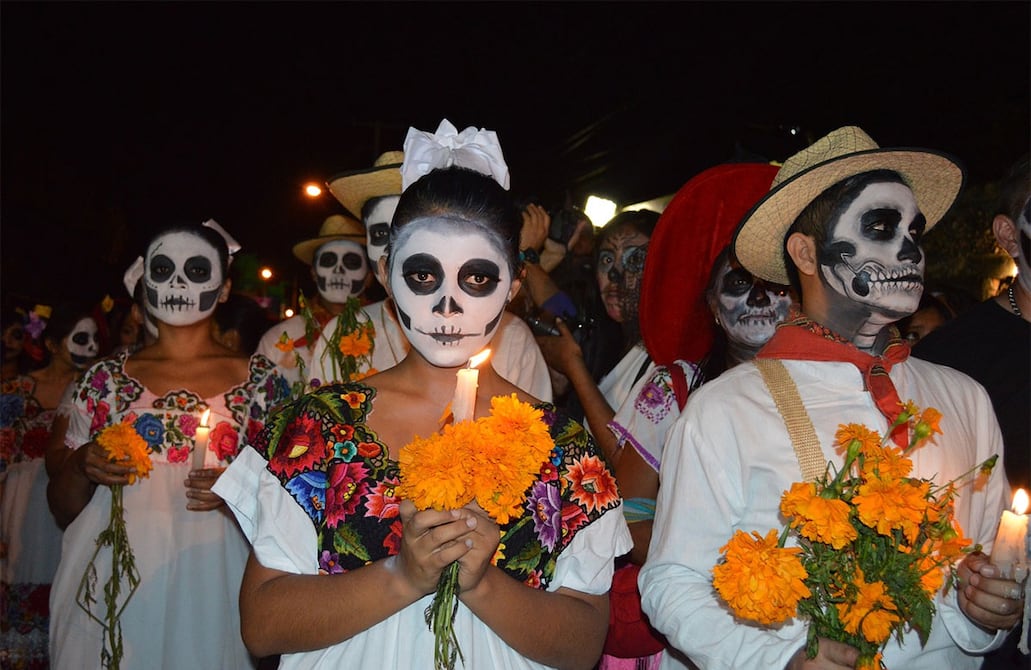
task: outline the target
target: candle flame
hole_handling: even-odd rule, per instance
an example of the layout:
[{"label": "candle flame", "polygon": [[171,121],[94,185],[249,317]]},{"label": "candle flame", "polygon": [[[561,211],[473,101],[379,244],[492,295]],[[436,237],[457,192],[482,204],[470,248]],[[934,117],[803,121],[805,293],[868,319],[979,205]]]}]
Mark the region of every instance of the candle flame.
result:
[{"label": "candle flame", "polygon": [[1020,488],[1015,493],[1012,506],[1012,511],[1021,516],[1027,512],[1029,505],[1029,498],[1028,494],[1024,489]]},{"label": "candle flame", "polygon": [[210,412],[209,408],[202,413],[200,421],[201,426],[207,427]]},{"label": "candle flame", "polygon": [[469,368],[476,368],[482,363],[489,357],[491,353],[491,349],[486,349],[481,352],[470,359],[468,365]]}]

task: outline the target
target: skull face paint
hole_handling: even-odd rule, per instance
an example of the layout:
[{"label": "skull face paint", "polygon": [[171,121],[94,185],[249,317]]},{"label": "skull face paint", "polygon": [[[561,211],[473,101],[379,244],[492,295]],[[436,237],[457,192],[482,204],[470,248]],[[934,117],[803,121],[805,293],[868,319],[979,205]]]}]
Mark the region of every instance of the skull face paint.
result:
[{"label": "skull face paint", "polygon": [[184,231],[176,231],[160,236],[149,245],[145,259],[144,281],[147,311],[159,321],[176,326],[191,325],[209,317],[215,309],[224,281],[222,267],[217,250],[203,238]]},{"label": "skull face paint", "polygon": [[97,357],[99,350],[98,327],[94,319],[88,317],[79,320],[73,327],[70,333],[66,338],[63,346],[67,349],[72,365],[78,369],[84,369]]},{"label": "skull face paint", "polygon": [[757,349],[763,345],[773,336],[777,325],[786,319],[792,302],[792,297],[788,286],[770,283],[755,277],[736,262],[729,263],[725,261],[722,265],[716,284],[716,315],[730,342],[752,349]]},{"label": "skull face paint", "polygon": [[369,261],[372,267],[376,267],[380,259],[384,254],[389,238],[389,232],[393,216],[401,195],[392,195],[379,198],[368,211],[363,222],[366,229],[366,249]]},{"label": "skull face paint", "polygon": [[341,304],[346,303],[348,299],[361,293],[364,288],[369,269],[364,250],[360,244],[347,240],[333,240],[322,245],[316,250],[312,267],[318,291],[322,298],[328,302]]},{"label": "skull face paint", "polygon": [[600,294],[607,314],[610,318],[619,323],[629,322],[636,318],[640,281],[643,275],[643,270],[649,237],[630,226],[623,226],[605,237],[600,244],[596,266],[596,277]]},{"label": "skull face paint", "polygon": [[396,241],[397,247],[390,252],[389,283],[402,328],[411,345],[429,362],[440,367],[454,367],[466,364],[470,358],[486,347],[496,332],[512,288],[513,280],[509,263],[496,240],[483,230],[469,227],[456,228],[455,223],[438,219],[425,219],[407,224],[412,232]]},{"label": "skull face paint", "polygon": [[911,314],[917,309],[922,292],[925,259],[919,246],[926,222],[910,189],[902,183],[876,182],[866,186],[829,226],[827,240],[819,251],[820,273],[823,283],[850,303],[865,306],[869,311],[893,321]]}]

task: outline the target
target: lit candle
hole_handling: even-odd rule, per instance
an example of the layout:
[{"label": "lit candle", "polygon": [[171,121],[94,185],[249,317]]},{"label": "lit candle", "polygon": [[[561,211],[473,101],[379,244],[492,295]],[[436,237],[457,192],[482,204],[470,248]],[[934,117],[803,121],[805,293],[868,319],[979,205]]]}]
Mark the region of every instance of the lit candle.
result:
[{"label": "lit candle", "polygon": [[196,470],[204,468],[206,454],[211,430],[208,424],[210,409],[203,411],[200,421],[200,425],[196,429],[194,437],[194,449],[192,457],[192,468]]},{"label": "lit candle", "polygon": [[1019,580],[1018,569],[1023,568],[1023,572],[1026,576],[1028,563],[1027,552],[1027,542],[1029,517],[1026,513],[1029,505],[1029,495],[1022,489],[1018,489],[1014,496],[1012,510],[1003,511],[990,558],[992,564],[999,568],[1001,577]]},{"label": "lit candle", "polygon": [[490,350],[486,349],[470,359],[467,367],[459,370],[457,374],[457,382],[454,396],[451,405],[451,410],[455,423],[466,420],[474,419],[476,400],[476,392],[478,384],[478,373],[477,366],[483,362],[490,354]]}]

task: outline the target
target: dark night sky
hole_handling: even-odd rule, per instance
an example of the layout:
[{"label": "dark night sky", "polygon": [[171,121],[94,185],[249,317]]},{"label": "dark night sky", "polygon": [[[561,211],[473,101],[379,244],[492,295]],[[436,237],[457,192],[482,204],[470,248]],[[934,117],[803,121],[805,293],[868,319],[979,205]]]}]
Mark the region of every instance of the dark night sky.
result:
[{"label": "dark night sky", "polygon": [[813,139],[840,125],[859,124],[882,146],[925,146],[954,153],[967,165],[969,184],[997,178],[1029,144],[1029,32],[1031,3],[833,3],[457,3],[26,3],[0,2],[0,205],[1,292],[49,302],[72,290],[92,298],[120,289],[119,278],[151,228],[173,218],[217,219],[250,250],[287,275],[304,271],[288,252],[293,243],[314,233],[336,202],[311,203],[299,195],[303,182],[370,165],[381,150],[399,149],[408,126],[433,131],[440,119],[497,130],[512,171],[512,191],[552,207],[597,192],[625,204],[671,193],[698,171],[732,157],[736,145],[779,161],[798,148],[780,128],[796,125]]}]

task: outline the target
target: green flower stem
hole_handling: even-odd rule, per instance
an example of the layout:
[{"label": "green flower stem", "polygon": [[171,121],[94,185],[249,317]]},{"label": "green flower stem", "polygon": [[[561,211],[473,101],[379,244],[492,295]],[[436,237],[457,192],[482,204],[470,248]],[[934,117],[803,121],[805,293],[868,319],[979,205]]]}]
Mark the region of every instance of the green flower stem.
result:
[{"label": "green flower stem", "polygon": [[454,620],[459,604],[458,596],[460,589],[458,581],[459,575],[459,563],[454,561],[441,573],[434,598],[425,613],[425,619],[435,638],[434,653],[434,666],[436,670],[454,670],[456,659],[460,659],[464,666],[464,658],[454,628]]},{"label": "green flower stem", "polygon": [[[77,592],[76,601],[89,617],[103,628],[104,632],[101,660],[102,667],[109,670],[119,670],[124,652],[120,618],[126,606],[140,584],[140,577],[129,542],[124,518],[123,485],[112,485],[110,513],[108,527],[98,535],[94,551],[85,569]],[[105,609],[104,619],[100,619],[92,611],[92,605],[97,602],[96,590],[97,578],[96,559],[104,546],[111,547],[111,572],[103,588]],[[119,599],[122,594],[123,578],[128,586],[128,592],[119,604]]]}]

